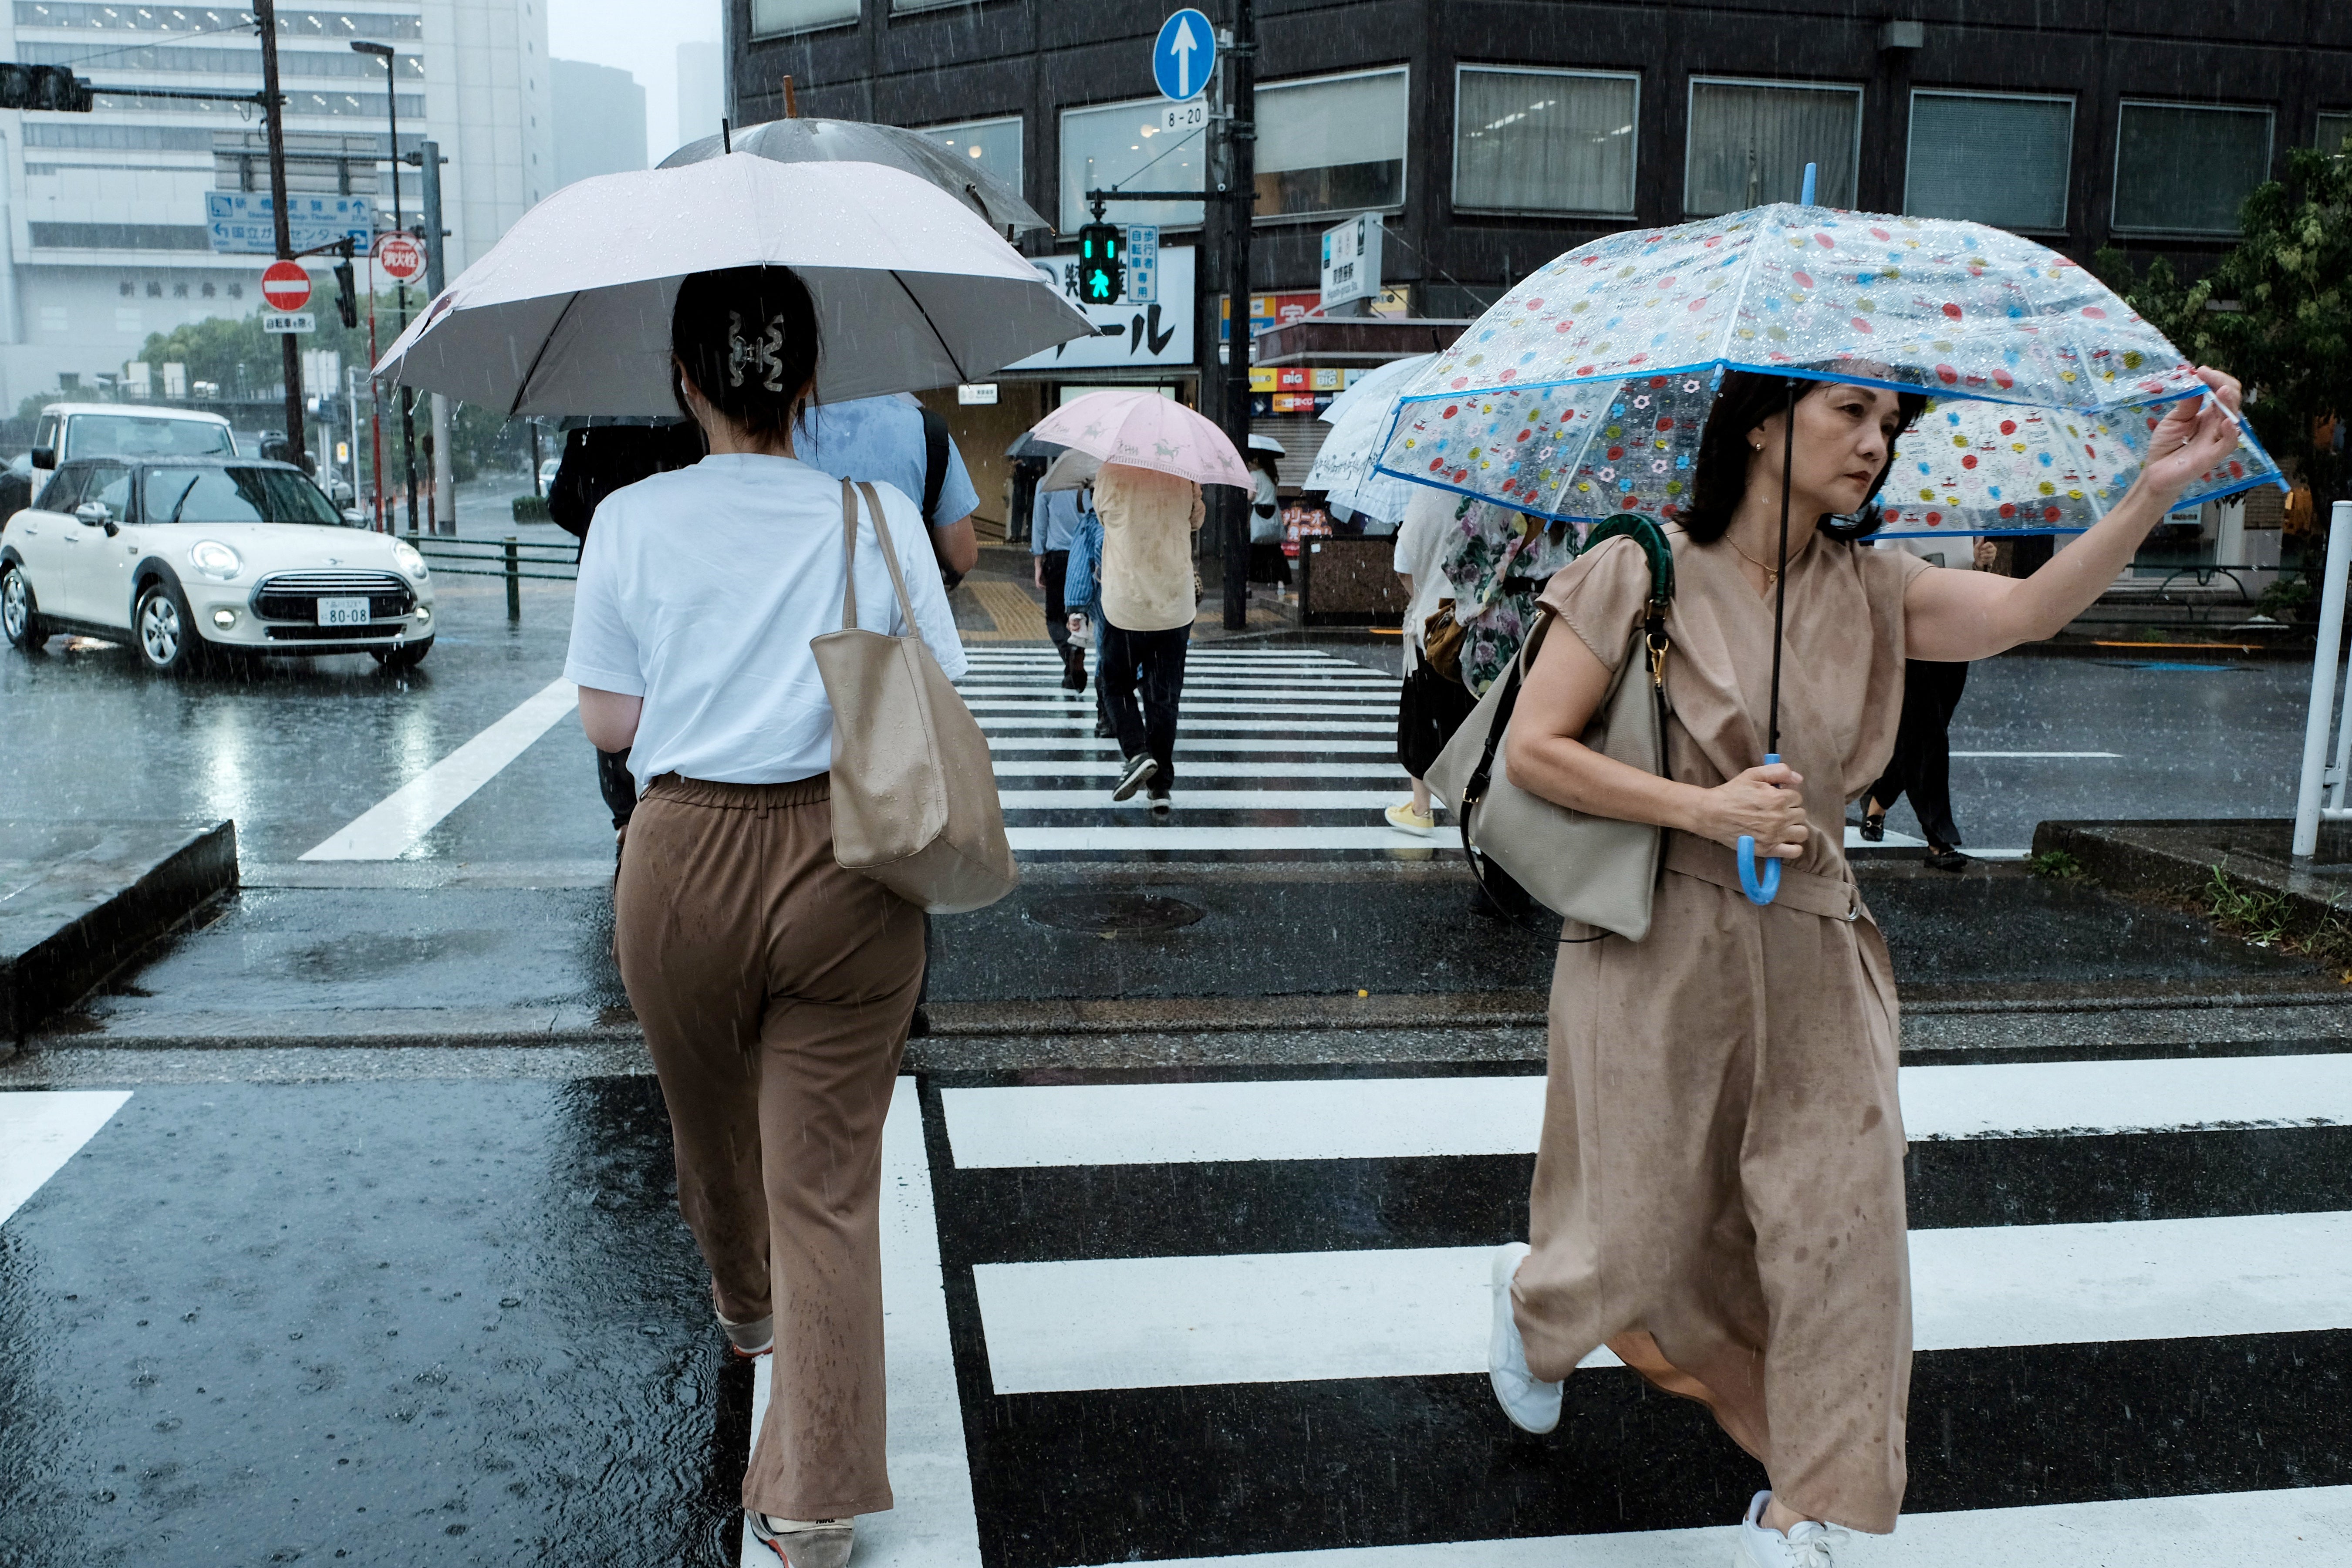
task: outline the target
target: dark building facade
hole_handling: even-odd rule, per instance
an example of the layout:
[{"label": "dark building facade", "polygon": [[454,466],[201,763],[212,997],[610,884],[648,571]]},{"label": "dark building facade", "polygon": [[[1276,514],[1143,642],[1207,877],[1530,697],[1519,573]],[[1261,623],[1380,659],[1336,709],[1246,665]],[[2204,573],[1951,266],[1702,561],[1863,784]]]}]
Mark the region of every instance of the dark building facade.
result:
[{"label": "dark building facade", "polygon": [[[2298,145],[2334,144],[2352,127],[2352,2],[2305,0],[2261,5],[2191,0],[1741,0],[1601,5],[1567,0],[1258,0],[1258,215],[1251,289],[1267,294],[1318,287],[1320,232],[1365,209],[1386,214],[1384,279],[1419,316],[1473,316],[1532,268],[1601,234],[1796,197],[1802,165],[1818,164],[1824,205],[1991,221],[2087,260],[2106,244],[2200,271],[2231,243],[2239,202]],[[1188,189],[1202,178],[1202,137],[1161,130],[1149,52],[1171,0],[729,0],[730,97],[739,121],[774,118],[789,72],[803,112],[939,128],[1067,233],[1082,219],[1077,193],[1090,184]],[[1162,224],[1164,245],[1183,245],[1197,206],[1115,212],[1116,217]],[[1202,0],[1222,25],[1230,0]]]}]

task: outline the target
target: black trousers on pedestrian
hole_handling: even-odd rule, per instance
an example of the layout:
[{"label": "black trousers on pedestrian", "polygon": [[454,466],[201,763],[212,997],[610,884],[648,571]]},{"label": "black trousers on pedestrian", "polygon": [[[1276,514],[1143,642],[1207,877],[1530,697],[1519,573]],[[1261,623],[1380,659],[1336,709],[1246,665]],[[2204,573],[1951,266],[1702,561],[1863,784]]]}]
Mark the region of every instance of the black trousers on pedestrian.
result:
[{"label": "black trousers on pedestrian", "polygon": [[1173,783],[1172,755],[1191,626],[1183,626],[1160,631],[1131,632],[1103,620],[1097,623],[1102,645],[1097,680],[1101,700],[1109,713],[1124,757],[1150,754],[1159,765],[1150,789],[1157,794]]},{"label": "black trousers on pedestrian", "polygon": [[1949,791],[1949,723],[1964,690],[1968,664],[1906,660],[1905,691],[1895,750],[1885,773],[1871,787],[1870,797],[1884,811],[1907,793],[1924,832],[1933,843],[1954,848],[1964,842],[1953,818]]},{"label": "black trousers on pedestrian", "polygon": [[1047,550],[1039,552],[1038,558],[1042,564],[1045,598],[1045,616],[1050,637],[1058,650],[1067,651],[1069,637],[1064,596],[1069,552],[1066,550]]}]

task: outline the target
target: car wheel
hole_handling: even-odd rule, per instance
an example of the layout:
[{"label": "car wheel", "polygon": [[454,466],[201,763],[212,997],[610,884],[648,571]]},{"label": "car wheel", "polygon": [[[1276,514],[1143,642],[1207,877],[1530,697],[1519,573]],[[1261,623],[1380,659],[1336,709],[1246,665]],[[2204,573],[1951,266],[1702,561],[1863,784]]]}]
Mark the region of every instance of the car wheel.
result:
[{"label": "car wheel", "polygon": [[138,595],[133,617],[133,634],[142,659],[149,668],[166,675],[191,672],[206,663],[206,649],[181,593],[175,584],[161,580],[149,583]]},{"label": "car wheel", "polygon": [[428,637],[418,641],[404,643],[395,647],[372,650],[373,656],[379,664],[390,670],[405,670],[415,668],[422,662],[433,647],[434,637]]},{"label": "car wheel", "polygon": [[40,617],[33,588],[21,568],[13,563],[0,563],[0,630],[9,646],[30,651],[39,650],[51,634]]}]

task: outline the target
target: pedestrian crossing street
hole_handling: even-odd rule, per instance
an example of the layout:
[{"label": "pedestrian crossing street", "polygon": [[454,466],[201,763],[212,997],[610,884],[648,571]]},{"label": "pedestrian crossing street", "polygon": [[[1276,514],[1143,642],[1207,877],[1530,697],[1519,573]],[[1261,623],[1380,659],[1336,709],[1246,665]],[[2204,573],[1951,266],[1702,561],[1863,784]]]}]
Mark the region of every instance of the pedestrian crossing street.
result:
[{"label": "pedestrian crossing street", "polygon": [[1394,760],[1399,678],[1314,648],[1221,647],[1211,643],[1190,650],[1180,714],[1172,815],[1154,817],[1142,793],[1122,804],[1108,798],[1120,770],[1118,743],[1095,736],[1096,693],[1062,690],[1060,657],[1049,647],[971,647],[961,690],[989,739],[1012,847],[1025,858],[1167,856],[1192,858],[1360,858],[1460,852],[1444,826],[1428,839],[1402,834],[1382,821],[1383,809],[1408,797],[1406,778]]},{"label": "pedestrian crossing street", "polygon": [[[1561,1429],[1533,1438],[1504,1422],[1484,1377],[1487,1249],[1521,1236],[1544,1083],[1531,1069],[1071,1077],[1045,1084],[1013,1074],[901,1079],[886,1127],[883,1256],[894,1510],[860,1520],[860,1568],[1085,1568],[1134,1562],[1244,1568],[1673,1568],[1729,1560],[1729,1529],[1762,1475],[1696,1405],[1657,1394],[1601,1351],[1570,1381]],[[1840,1568],[2208,1563],[2340,1568],[2352,1545],[2352,1051],[2305,1042],[2276,1055],[2206,1056],[2145,1047],[2137,1057],[1904,1067],[1916,1343],[1906,1515],[1892,1538],[1854,1537]],[[0,1225],[46,1186],[68,1184],[131,1092],[0,1093]],[[428,1297],[399,1326],[425,1334],[455,1305]],[[750,1421],[764,1413],[770,1363],[761,1363]]]},{"label": "pedestrian crossing street", "polygon": [[[1488,1248],[1523,1235],[1543,1079],[1486,1070],[1463,1075],[926,1085],[941,1256],[982,1559],[992,1568],[1077,1568],[1130,1561],[1307,1568],[1723,1563],[1734,1519],[1763,1478],[1698,1406],[1653,1392],[1601,1350],[1570,1384],[1562,1428],[1538,1439],[1507,1426],[1485,1381]],[[1894,1538],[1854,1538],[1839,1564],[2134,1564],[2208,1560],[2300,1565],[2352,1562],[2352,1428],[2341,1418],[2352,1353],[2352,1053],[1905,1067],[1916,1339],[1906,1517]]]}]

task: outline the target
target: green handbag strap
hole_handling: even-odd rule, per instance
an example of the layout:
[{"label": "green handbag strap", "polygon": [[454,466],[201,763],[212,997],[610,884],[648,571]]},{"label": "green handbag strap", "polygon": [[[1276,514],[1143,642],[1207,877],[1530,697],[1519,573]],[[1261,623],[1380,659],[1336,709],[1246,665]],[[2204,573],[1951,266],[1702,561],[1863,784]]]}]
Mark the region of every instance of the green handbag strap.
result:
[{"label": "green handbag strap", "polygon": [[1596,526],[1587,537],[1584,552],[1611,538],[1631,537],[1642,547],[1650,565],[1652,594],[1645,610],[1643,635],[1654,687],[1663,696],[1663,679],[1669,644],[1665,630],[1665,616],[1675,591],[1672,551],[1654,519],[1629,512],[1615,514]]},{"label": "green handbag strap", "polygon": [[1613,515],[1597,525],[1590,532],[1582,548],[1585,553],[1610,538],[1631,537],[1642,547],[1649,562],[1653,585],[1652,601],[1660,610],[1673,599],[1675,589],[1674,563],[1671,550],[1656,521],[1639,514],[1625,512]]}]

